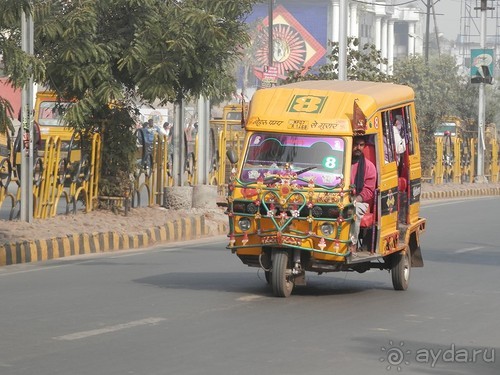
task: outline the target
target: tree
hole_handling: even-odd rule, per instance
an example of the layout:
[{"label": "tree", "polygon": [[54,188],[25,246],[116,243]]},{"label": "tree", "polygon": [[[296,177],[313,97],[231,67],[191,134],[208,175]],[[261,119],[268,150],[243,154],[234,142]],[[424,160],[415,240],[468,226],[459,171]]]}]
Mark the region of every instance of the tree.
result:
[{"label": "tree", "polygon": [[[17,84],[25,83],[28,72],[33,72],[36,82],[56,91],[59,97],[75,99],[75,103],[68,111],[65,118],[71,126],[84,132],[99,130],[103,135],[103,177],[117,175],[118,169],[128,175],[132,168],[134,114],[142,103],[173,102],[203,94],[208,97],[225,95],[234,91],[235,79],[231,69],[240,56],[241,48],[249,42],[244,18],[258,0],[79,0],[48,0],[36,2],[13,0],[4,0],[0,12],[0,28],[11,33],[10,44],[1,40],[0,49],[4,53],[5,70]],[[19,52],[20,5],[35,15],[35,56],[31,59]],[[127,167],[117,160],[127,160]],[[109,142],[119,138],[119,143]]]},{"label": "tree", "polygon": [[[360,50],[358,38],[348,37],[347,64],[347,80],[376,81],[383,82],[389,79],[387,75],[381,71],[380,67],[388,64],[387,60],[381,56],[381,51],[371,44],[364,44]],[[290,71],[285,82],[288,83],[304,80],[333,80],[338,79],[338,69],[339,43],[330,41],[328,46],[332,49],[326,57],[328,62],[320,67],[316,68],[305,67],[298,71]]]},{"label": "tree", "polygon": [[[9,76],[11,85],[20,89],[27,80],[29,72],[38,75],[43,75],[43,65],[35,58],[24,53],[20,47],[21,45],[21,16],[23,11],[29,14],[30,10],[30,1],[26,0],[21,0],[17,1],[4,1],[0,2],[0,69],[1,75]],[[13,112],[12,105],[0,94],[0,132],[4,132],[8,128],[12,129],[12,123],[10,119],[18,115]]]},{"label": "tree", "polygon": [[[477,118],[478,108],[478,85],[470,84],[469,77],[465,77],[459,74],[459,69],[453,56],[445,55],[438,56],[434,55],[430,57],[427,65],[421,56],[413,56],[400,60],[395,64],[394,73],[395,82],[408,85],[414,89],[416,98],[416,106],[421,144],[422,162],[424,168],[430,168],[433,162],[432,158],[435,153],[434,131],[445,116],[455,116],[474,124]],[[493,87],[490,87],[486,109],[486,122],[494,122],[499,113],[498,98]]]}]

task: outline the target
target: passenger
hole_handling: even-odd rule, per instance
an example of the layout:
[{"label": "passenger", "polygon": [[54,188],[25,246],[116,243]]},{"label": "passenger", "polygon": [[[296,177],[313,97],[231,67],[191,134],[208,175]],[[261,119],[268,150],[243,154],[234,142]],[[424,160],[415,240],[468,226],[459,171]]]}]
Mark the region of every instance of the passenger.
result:
[{"label": "passenger", "polygon": [[[402,127],[402,122],[398,119],[396,119],[392,127],[392,131],[393,133],[396,156],[396,161],[399,166],[400,155],[404,153],[406,149],[406,146],[404,140],[401,136],[400,132]],[[390,149],[390,144],[387,138],[384,133],[384,151],[385,163],[388,163],[394,159],[391,156],[392,153]]]},{"label": "passenger", "polygon": [[355,185],[355,196],[354,200],[355,212],[355,220],[351,228],[350,237],[351,235],[351,243],[350,250],[352,254],[356,253],[358,246],[358,239],[360,231],[360,225],[362,217],[373,204],[375,187],[376,187],[376,167],[372,162],[364,157],[365,137],[356,135],[353,139],[353,144],[351,170],[351,185]]}]

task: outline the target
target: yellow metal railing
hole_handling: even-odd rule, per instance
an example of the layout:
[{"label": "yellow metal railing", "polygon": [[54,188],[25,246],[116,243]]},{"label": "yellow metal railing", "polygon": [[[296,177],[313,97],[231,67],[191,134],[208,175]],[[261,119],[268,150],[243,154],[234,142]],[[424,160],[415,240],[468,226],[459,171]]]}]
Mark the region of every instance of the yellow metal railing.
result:
[{"label": "yellow metal railing", "polygon": [[[151,152],[150,164],[148,168],[140,160],[128,195],[124,197],[98,197],[102,144],[101,137],[98,133],[92,135],[89,155],[75,149],[65,155],[61,150],[61,140],[57,137],[50,137],[46,140],[43,158],[36,159],[34,167],[34,181],[33,188],[34,208],[33,217],[42,219],[56,216],[61,199],[66,206],[66,213],[77,212],[77,203],[81,202],[85,212],[93,211],[101,199],[115,199],[118,207],[131,200],[133,208],[141,205],[140,195],[148,195],[142,203],[150,206],[163,204],[165,188],[173,185],[174,181],[173,177],[170,145],[166,136],[156,135]],[[443,137],[436,137],[436,162],[430,172],[430,176],[424,175],[423,178],[437,185],[449,182],[458,183],[475,181],[477,153],[474,139],[462,140],[454,138],[443,141]],[[225,195],[231,171],[225,152],[231,147],[241,157],[245,132],[237,120],[219,120],[211,122],[214,147],[209,174],[209,183],[218,186],[219,195]],[[0,157],[0,206],[11,220],[17,218],[20,200],[19,167],[20,153]],[[500,174],[499,146],[496,138],[491,138],[487,144],[485,159],[485,174],[489,182],[498,183]],[[198,138],[195,137],[192,158],[185,166],[186,181],[191,185],[197,184],[197,162]]]},{"label": "yellow metal railing", "polygon": [[[423,176],[427,179],[430,179],[432,183],[439,185],[445,183],[454,183],[473,182],[477,171],[477,150],[475,146],[476,139],[463,140],[456,138],[452,138],[436,137],[435,141],[436,149],[436,162],[431,171],[431,176]],[[499,160],[498,156],[499,150],[498,141],[492,137],[487,145],[484,157],[484,170],[489,182],[499,182]]]}]

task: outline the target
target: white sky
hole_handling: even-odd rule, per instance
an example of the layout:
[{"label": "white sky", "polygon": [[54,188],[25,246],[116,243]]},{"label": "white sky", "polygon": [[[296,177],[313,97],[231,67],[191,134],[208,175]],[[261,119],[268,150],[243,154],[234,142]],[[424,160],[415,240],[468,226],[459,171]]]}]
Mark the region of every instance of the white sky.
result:
[{"label": "white sky", "polygon": [[[471,35],[480,35],[480,12],[477,12],[473,9],[480,4],[480,0],[431,0],[434,4],[434,8],[436,15],[436,21],[439,32],[444,34],[444,37],[450,40],[456,40],[457,34],[464,33],[465,15],[466,17],[465,7],[466,1],[469,6],[469,8],[475,18],[471,19],[469,23]],[[496,10],[487,12],[487,34],[491,35],[500,30],[500,20],[491,17],[500,17],[500,9],[494,9]],[[500,7],[500,1],[496,0],[488,0],[488,7]],[[428,0],[418,0],[421,9],[426,10],[426,5]],[[431,12],[431,19],[430,30],[434,33],[434,19]]]},{"label": "white sky", "polygon": [[[460,33],[460,19],[464,0],[431,0],[434,4],[434,9],[436,14],[435,18],[437,23],[438,31],[443,33],[445,38],[452,40],[455,40],[457,35]],[[431,32],[434,31],[434,18],[431,12]],[[421,8],[425,10],[426,8],[420,0]],[[422,0],[426,3],[427,3],[427,0]]]}]

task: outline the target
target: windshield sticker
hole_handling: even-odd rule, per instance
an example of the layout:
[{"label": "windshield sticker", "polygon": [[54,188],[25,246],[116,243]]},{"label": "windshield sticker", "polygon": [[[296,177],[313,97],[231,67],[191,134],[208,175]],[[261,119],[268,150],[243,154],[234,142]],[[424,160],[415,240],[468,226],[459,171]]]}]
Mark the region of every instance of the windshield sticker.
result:
[{"label": "windshield sticker", "polygon": [[329,169],[333,169],[337,168],[337,162],[336,158],[332,156],[329,156],[324,158],[322,164],[324,168]]},{"label": "windshield sticker", "polygon": [[309,137],[304,136],[284,135],[265,135],[265,136],[261,133],[252,135],[250,142],[250,146],[261,146],[265,142],[273,141],[278,143],[278,145],[283,146],[295,146],[310,147],[314,145],[325,144],[329,146],[333,151],[344,151],[344,141],[339,138],[331,138]]}]

